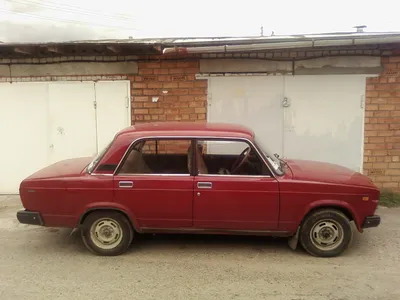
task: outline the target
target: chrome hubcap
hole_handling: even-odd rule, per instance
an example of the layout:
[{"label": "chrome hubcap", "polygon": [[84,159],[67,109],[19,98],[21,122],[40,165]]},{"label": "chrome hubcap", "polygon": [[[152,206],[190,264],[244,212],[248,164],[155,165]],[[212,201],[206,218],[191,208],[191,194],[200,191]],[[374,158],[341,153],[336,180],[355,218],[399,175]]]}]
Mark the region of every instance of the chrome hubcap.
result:
[{"label": "chrome hubcap", "polygon": [[90,230],[91,238],[94,244],[98,247],[104,249],[111,249],[117,246],[121,241],[123,236],[122,232],[122,228],[120,227],[119,223],[114,220],[110,218],[102,218],[93,223]]},{"label": "chrome hubcap", "polygon": [[327,251],[335,249],[342,243],[343,239],[343,229],[341,225],[337,222],[333,220],[322,220],[315,224],[312,228],[310,232],[310,239],[314,246],[321,250]]}]

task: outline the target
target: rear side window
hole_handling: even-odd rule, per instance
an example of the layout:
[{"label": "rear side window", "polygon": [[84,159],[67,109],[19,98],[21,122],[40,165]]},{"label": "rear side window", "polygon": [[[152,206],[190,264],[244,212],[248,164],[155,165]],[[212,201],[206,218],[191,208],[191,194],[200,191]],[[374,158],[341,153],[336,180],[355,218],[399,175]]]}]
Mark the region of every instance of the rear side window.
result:
[{"label": "rear side window", "polygon": [[192,141],[189,139],[149,139],[138,142],[131,148],[123,159],[119,174],[165,174],[163,175],[174,174],[189,175],[191,171],[191,149]]}]

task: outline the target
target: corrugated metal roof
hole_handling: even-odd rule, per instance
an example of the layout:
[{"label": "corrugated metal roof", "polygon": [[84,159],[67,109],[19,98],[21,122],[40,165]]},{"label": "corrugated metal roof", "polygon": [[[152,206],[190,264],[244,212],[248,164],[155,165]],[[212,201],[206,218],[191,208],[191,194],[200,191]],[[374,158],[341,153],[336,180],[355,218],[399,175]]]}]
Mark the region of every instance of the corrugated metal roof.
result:
[{"label": "corrugated metal roof", "polygon": [[351,39],[365,39],[381,37],[398,37],[400,40],[400,32],[377,32],[373,33],[365,32],[343,32],[341,33],[326,33],[310,34],[288,35],[253,36],[225,37],[189,37],[161,38],[119,39],[89,40],[79,40],[60,42],[28,43],[21,42],[17,43],[3,43],[2,46],[22,46],[36,45],[40,46],[55,45],[62,45],[93,44],[97,45],[112,44],[123,44],[130,45],[134,44],[141,45],[161,45],[168,46],[205,45],[236,44],[273,43],[295,41],[322,40]]}]

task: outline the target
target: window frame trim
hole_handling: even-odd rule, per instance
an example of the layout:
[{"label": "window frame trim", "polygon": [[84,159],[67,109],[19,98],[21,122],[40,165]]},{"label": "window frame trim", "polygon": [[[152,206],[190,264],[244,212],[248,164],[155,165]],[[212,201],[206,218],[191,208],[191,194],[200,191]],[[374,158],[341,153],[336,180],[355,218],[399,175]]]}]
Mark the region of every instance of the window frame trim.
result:
[{"label": "window frame trim", "polygon": [[[139,137],[132,141],[127,148],[120,160],[116,168],[113,173],[108,175],[117,176],[183,176],[181,177],[190,176],[212,176],[231,177],[272,178],[276,178],[277,175],[261,153],[257,146],[254,142],[247,138],[241,137],[231,137],[205,136],[192,135],[190,136],[181,136],[169,135],[161,136],[155,135],[153,136]],[[137,173],[133,174],[118,174],[121,168],[132,148],[138,143],[144,140],[149,140],[151,139],[168,139],[187,140],[191,140],[191,144],[194,149],[192,156],[192,172],[188,174],[141,174]],[[197,171],[197,164],[195,159],[197,150],[197,144],[198,140],[205,140],[225,140],[242,141],[246,142],[253,147],[261,160],[268,169],[271,175],[256,175],[252,176],[246,175],[235,175],[213,174],[197,174],[196,169]]]},{"label": "window frame trim", "polygon": [[156,173],[132,173],[120,174],[119,172],[123,164],[126,160],[130,152],[138,143],[149,140],[186,140],[190,141],[191,148],[195,146],[195,138],[191,137],[177,136],[150,136],[146,137],[136,138],[128,147],[118,164],[115,170],[111,176],[172,176],[185,177],[196,176],[193,174],[193,170],[195,170],[194,165],[195,164],[194,160],[195,150],[192,154],[192,172],[188,172],[187,174],[179,173],[175,174],[161,173],[160,174]]},{"label": "window frame trim", "polygon": [[[253,142],[246,138],[242,138],[232,137],[233,138],[225,137],[197,137],[196,139],[195,137],[196,145],[195,150],[197,153],[197,145],[199,140],[202,141],[225,141],[242,142],[247,143],[248,146],[252,149],[256,151],[256,155],[265,166],[266,166],[270,173],[270,175],[249,175],[227,174],[198,174],[198,172],[196,172],[195,176],[207,176],[211,177],[212,176],[231,177],[235,177],[258,178],[269,178],[273,177],[274,178],[273,174],[274,174],[270,167],[266,162],[261,154],[259,150]],[[199,170],[197,169],[197,165],[196,163],[196,168],[193,170]]]}]

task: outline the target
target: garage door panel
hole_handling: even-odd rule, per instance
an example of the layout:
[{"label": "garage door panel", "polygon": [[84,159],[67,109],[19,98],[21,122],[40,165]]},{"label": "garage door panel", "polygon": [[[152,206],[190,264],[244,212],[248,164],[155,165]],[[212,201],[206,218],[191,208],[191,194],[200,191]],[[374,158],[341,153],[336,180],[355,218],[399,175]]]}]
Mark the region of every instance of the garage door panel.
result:
[{"label": "garage door panel", "polygon": [[99,82],[95,83],[96,96],[97,124],[97,135],[98,151],[99,151],[108,145],[118,131],[130,125],[131,123],[129,109],[130,111],[129,99],[129,88],[130,86],[129,82],[123,81],[114,81],[112,82]]},{"label": "garage door panel", "polygon": [[33,83],[5,83],[0,85],[0,136],[2,147],[0,159],[0,193],[14,193],[18,192],[20,182],[25,178],[47,164],[48,150],[47,119],[47,87],[45,84]]},{"label": "garage door panel", "polygon": [[274,153],[281,153],[282,149],[283,113],[281,108],[281,104],[283,97],[283,82],[282,77],[248,76],[250,77],[237,77],[211,78],[209,87],[211,94],[209,105],[208,120],[216,122],[238,123],[249,127],[253,129],[258,138],[266,141],[270,150]]},{"label": "garage door panel", "polygon": [[359,171],[362,163],[363,109],[360,104],[365,92],[365,78],[361,76],[342,76],[305,76],[285,77],[285,96],[289,99],[290,106],[284,109],[284,156],[297,159],[309,159],[340,164]]},{"label": "garage door panel", "polygon": [[84,83],[66,82],[64,83],[53,83],[49,84],[48,92],[49,102],[49,126],[51,146],[50,159],[51,163],[71,158],[96,155],[97,151],[96,142],[97,144],[96,133],[96,120],[94,103],[95,97],[94,83],[90,82]]}]

